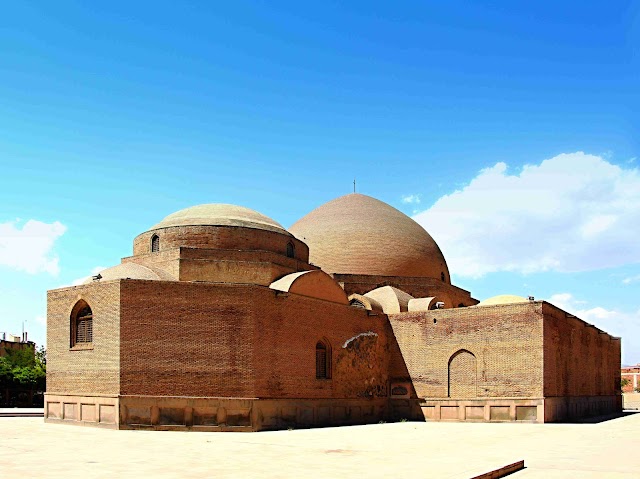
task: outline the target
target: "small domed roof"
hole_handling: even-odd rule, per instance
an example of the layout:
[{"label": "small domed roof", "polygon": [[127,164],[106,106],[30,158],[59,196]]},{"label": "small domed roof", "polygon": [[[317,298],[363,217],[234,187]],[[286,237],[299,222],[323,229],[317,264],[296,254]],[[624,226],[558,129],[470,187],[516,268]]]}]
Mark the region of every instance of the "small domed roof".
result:
[{"label": "small domed roof", "polygon": [[272,219],[254,210],[241,206],[226,204],[202,204],[180,210],[165,217],[162,221],[150,228],[151,230],[169,227],[180,226],[228,226],[243,227],[271,231],[291,236],[281,225]]},{"label": "small domed roof", "polygon": [[[122,263],[117,265],[100,271],[101,281],[107,281],[119,279],[132,279],[155,280],[170,280],[172,279],[169,274],[161,270],[152,270],[151,268],[135,263]],[[84,280],[82,284],[90,284],[94,282],[91,276]]]},{"label": "small domed roof", "polygon": [[449,272],[442,252],[431,236],[415,221],[400,211],[385,203],[369,196],[353,193],[333,200],[312,211],[291,226],[290,231],[309,246],[311,262],[329,273],[416,277],[427,277],[441,280],[443,273],[445,282],[450,283]]},{"label": "small domed roof", "polygon": [[521,296],[513,295],[498,295],[493,297],[492,297],[478,303],[477,306],[498,305],[503,304],[507,304],[528,302],[529,300]]}]

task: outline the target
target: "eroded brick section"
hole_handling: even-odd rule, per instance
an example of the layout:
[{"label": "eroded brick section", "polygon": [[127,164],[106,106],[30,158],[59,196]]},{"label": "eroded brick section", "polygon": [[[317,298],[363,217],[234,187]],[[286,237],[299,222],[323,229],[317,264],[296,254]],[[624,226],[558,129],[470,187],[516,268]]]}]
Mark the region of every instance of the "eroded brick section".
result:
[{"label": "eroded brick section", "polygon": [[[311,298],[295,295],[276,297],[274,291],[260,290],[252,294],[256,302],[255,357],[257,385],[256,390],[258,397],[275,398],[363,398],[386,397],[387,389],[389,346],[389,332],[385,315],[369,316],[364,310]],[[319,340],[327,340],[331,347],[332,379],[315,379],[315,346]]]}]

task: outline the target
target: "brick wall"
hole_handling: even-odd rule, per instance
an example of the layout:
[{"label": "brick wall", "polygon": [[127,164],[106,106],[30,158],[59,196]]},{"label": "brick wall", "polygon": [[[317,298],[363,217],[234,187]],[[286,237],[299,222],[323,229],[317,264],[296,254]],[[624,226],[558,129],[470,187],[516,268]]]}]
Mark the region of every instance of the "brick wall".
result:
[{"label": "brick wall", "polygon": [[544,303],[544,336],[545,340],[544,357],[545,372],[544,381],[544,389],[545,397],[562,396],[587,396],[616,395],[620,378],[620,341],[577,318],[548,303]]},{"label": "brick wall", "polygon": [[636,389],[640,388],[640,363],[639,365],[621,368],[621,379],[627,379],[629,383],[622,387],[622,392],[627,393],[635,393]]},{"label": "brick wall", "polygon": [[23,350],[28,348],[32,348],[32,349],[35,354],[35,342],[17,342],[5,340],[0,340],[0,357],[7,355],[7,350]]},{"label": "brick wall", "polygon": [[[400,349],[394,353],[391,360],[391,381],[401,381],[407,373],[413,382],[416,395],[423,398],[447,398],[449,393],[449,362],[458,351],[467,351],[475,356],[476,372],[476,397],[496,398],[503,397],[542,397],[542,305],[535,303],[438,310],[415,313],[404,313],[388,316]],[[453,377],[468,377],[468,371],[457,371],[455,359]],[[460,365],[468,365],[471,361],[467,354]],[[465,398],[472,396],[467,387],[464,391]]]},{"label": "brick wall", "polygon": [[[52,291],[49,295],[49,370],[50,392],[58,394],[101,394],[232,397],[349,398],[386,397],[387,379],[389,350],[388,337],[390,332],[384,315],[369,316],[365,310],[298,295],[276,296],[276,291],[257,286],[129,280],[120,280]],[[91,306],[94,316],[94,335],[93,350],[72,351],[69,344],[71,309],[82,298]],[[321,338],[331,345],[332,378],[328,380],[315,379],[315,345]]]},{"label": "brick wall", "polygon": [[170,280],[178,281],[180,272],[180,264],[181,248],[176,248],[172,249],[166,249],[160,252],[141,254],[134,256],[122,258],[122,263],[132,262],[156,269],[161,269],[168,275]]},{"label": "brick wall", "polygon": [[[360,398],[386,396],[388,361],[388,328],[385,323],[385,316],[368,316],[366,311],[330,302],[292,294],[277,296],[275,291],[260,286],[126,280],[122,282],[121,394],[128,395],[195,396],[281,398]],[[332,379],[319,381],[315,376],[315,346],[321,338],[329,342],[332,354]]]},{"label": "brick wall", "polygon": [[[227,283],[245,283],[267,285],[288,273],[318,269],[300,258],[306,257],[306,246],[296,247],[296,258],[290,258],[285,255],[286,244],[290,241],[295,241],[284,235],[268,232],[256,235],[258,240],[263,235],[262,241],[256,241],[252,244],[244,242],[244,232],[222,227],[222,232],[233,232],[228,241],[217,245],[217,247],[232,247],[236,249],[210,249],[164,244],[161,251],[153,253],[140,249],[135,256],[123,258],[123,263],[131,262],[166,271],[169,276],[162,278],[184,281],[205,281]],[[238,249],[251,247],[268,249]],[[233,246],[232,239],[237,240],[237,244]],[[174,238],[176,244],[179,244],[179,238]],[[171,229],[167,229],[167,236]]]},{"label": "brick wall", "polygon": [[[119,371],[120,291],[119,280],[103,283],[85,285],[49,291],[47,297],[47,391],[51,394],[65,393],[70,394],[117,394],[119,390]],[[74,306],[81,299],[88,303],[93,312],[93,338],[92,349],[72,350],[70,346],[70,335],[71,313]]]},{"label": "brick wall", "polygon": [[121,393],[125,395],[255,397],[255,376],[253,364],[253,311],[257,306],[247,286],[129,280],[122,282],[121,359]]},{"label": "brick wall", "polygon": [[[260,305],[256,310],[255,349],[257,386],[256,390],[258,397],[273,398],[363,398],[386,397],[387,389],[389,346],[389,330],[385,315],[368,315],[365,310],[321,300],[292,294],[276,297],[273,292],[266,289],[257,289],[252,294]],[[325,340],[331,347],[332,379],[315,379],[315,347],[318,340]]]},{"label": "brick wall", "polygon": [[308,263],[309,251],[307,245],[294,237],[275,232],[250,228],[227,226],[176,226],[149,231],[138,235],[134,240],[133,252],[135,256],[150,253],[151,237],[156,233],[160,239],[160,252],[170,249],[180,247],[232,250],[272,251],[286,256],[286,247],[289,242],[293,243],[295,247],[295,258]]}]

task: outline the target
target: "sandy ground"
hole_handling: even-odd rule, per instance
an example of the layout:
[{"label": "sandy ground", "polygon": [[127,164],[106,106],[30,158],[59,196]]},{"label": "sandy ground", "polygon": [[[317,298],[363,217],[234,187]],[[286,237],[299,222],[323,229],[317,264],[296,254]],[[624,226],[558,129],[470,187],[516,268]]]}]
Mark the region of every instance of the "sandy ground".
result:
[{"label": "sandy ground", "polygon": [[640,410],[640,393],[624,393],[623,396],[623,406],[625,409]]},{"label": "sandy ground", "polygon": [[640,478],[640,414],[633,413],[619,418],[592,424],[450,423],[402,423],[319,429],[253,433],[230,433],[119,431],[58,424],[45,424],[41,418],[0,418],[0,477],[84,478],[155,477],[193,478],[216,477],[285,478],[315,477],[338,478],[467,478],[524,459],[526,468],[509,476],[515,478]]}]

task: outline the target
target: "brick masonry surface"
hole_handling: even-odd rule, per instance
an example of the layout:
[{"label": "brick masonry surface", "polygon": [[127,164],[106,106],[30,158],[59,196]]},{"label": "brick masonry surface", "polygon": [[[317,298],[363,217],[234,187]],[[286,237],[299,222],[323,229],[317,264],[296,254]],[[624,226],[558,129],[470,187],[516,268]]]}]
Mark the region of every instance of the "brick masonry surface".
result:
[{"label": "brick masonry surface", "polygon": [[[145,232],[134,239],[134,256],[122,259],[124,263],[136,263],[150,268],[119,268],[122,278],[48,291],[48,367],[45,412],[46,420],[121,428],[224,430],[252,430],[365,423],[391,419],[498,421],[552,421],[620,411],[620,341],[543,301],[477,307],[469,292],[451,285],[448,270],[438,246],[424,230],[400,212],[372,198],[356,195],[320,211],[320,219],[336,231],[300,220],[314,241],[329,241],[317,257],[337,266],[331,277],[317,272],[287,283],[290,288],[270,289],[269,284],[291,273],[319,269],[309,262],[309,249],[305,243],[283,232],[235,226],[171,226]],[[382,286],[393,286],[415,297],[434,297],[445,304],[445,309],[385,314],[347,305],[348,294],[363,294]],[[77,301],[85,301],[93,311],[93,342],[75,346],[71,345],[71,315]],[[328,377],[316,378],[317,360],[327,354]],[[152,235],[159,235],[160,251],[150,252]],[[143,270],[156,280],[128,278]],[[363,239],[346,246],[344,233]],[[289,244],[294,245],[294,257],[286,256]],[[324,348],[315,354],[319,341]]]},{"label": "brick masonry surface", "polygon": [[[408,371],[417,396],[421,398],[439,398],[456,397],[449,395],[449,370],[450,362],[458,352],[465,351],[473,355],[477,366],[474,389],[477,397],[497,398],[502,397],[543,397],[543,377],[542,312],[540,303],[480,307],[436,310],[427,312],[401,313],[389,317],[400,352],[392,356],[391,376],[400,380],[404,371]],[[469,374],[461,374],[469,379]]]},{"label": "brick masonry surface", "polygon": [[150,252],[151,246],[151,238],[154,234],[160,237],[160,252],[179,247],[226,250],[263,251],[270,251],[286,255],[287,243],[292,243],[295,247],[295,258],[307,263],[309,256],[309,250],[306,244],[292,236],[270,231],[232,226],[173,226],[145,232],[134,238],[133,255],[142,255]]},{"label": "brick masonry surface", "polygon": [[544,302],[544,366],[545,370],[544,385],[544,393],[545,397],[566,396],[592,396],[615,395],[618,390],[620,381],[620,340],[549,304]]},{"label": "brick masonry surface", "polygon": [[[120,286],[118,281],[107,283],[86,285],[49,291],[47,305],[47,392],[57,394],[61,393],[72,394],[118,394],[120,389]],[[71,350],[70,342],[71,337],[70,318],[73,307],[80,300],[86,301],[93,310],[93,342],[90,349]]]},{"label": "brick masonry surface", "polygon": [[621,368],[621,379],[626,379],[627,383],[621,388],[624,393],[633,393],[640,390],[640,364],[639,364],[635,366],[629,366]]}]

